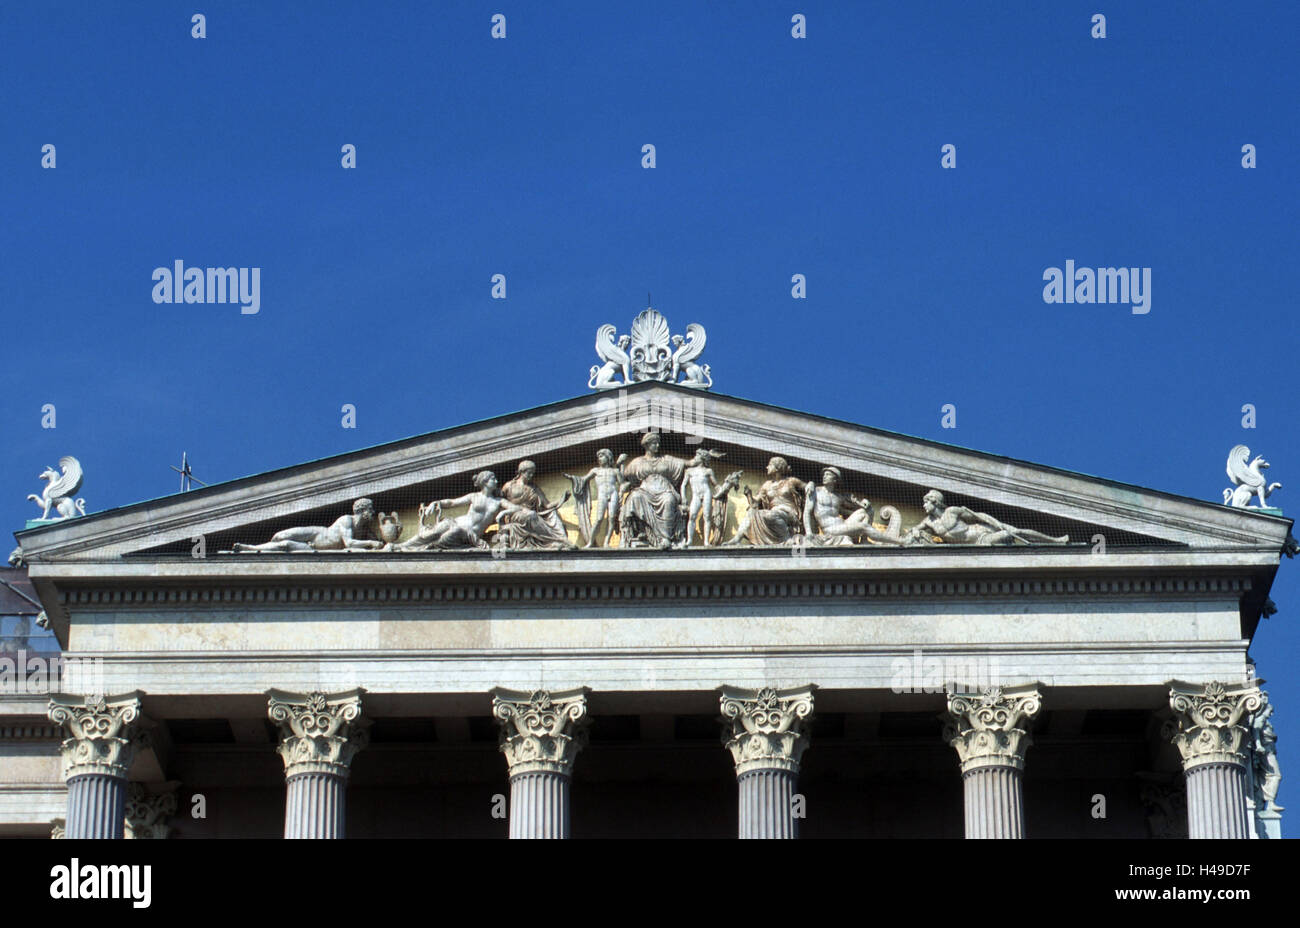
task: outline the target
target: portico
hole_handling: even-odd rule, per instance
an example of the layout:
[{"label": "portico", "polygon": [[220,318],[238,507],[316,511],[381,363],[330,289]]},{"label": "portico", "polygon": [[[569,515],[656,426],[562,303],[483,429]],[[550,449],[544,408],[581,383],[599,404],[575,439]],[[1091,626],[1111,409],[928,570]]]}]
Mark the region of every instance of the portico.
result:
[{"label": "portico", "polygon": [[[14,798],[25,781],[64,798],[68,835],[122,836],[128,783],[150,796],[175,783],[171,832],[182,836],[691,835],[758,837],[912,835],[1012,838],[1024,836],[1248,836],[1256,717],[1267,703],[1247,653],[1291,526],[1279,515],[1179,497],[696,391],[705,446],[739,476],[722,497],[722,531],[687,534],[662,516],[681,500],[675,461],[699,460],[688,435],[664,434],[653,444],[609,417],[597,395],[20,533],[29,573],[67,656],[96,663],[96,692],[0,699],[0,723],[43,725],[47,734],[27,744],[20,780],[16,739],[0,740],[0,827],[35,828]],[[569,481],[624,454],[623,472],[659,481],[633,501],[623,535],[579,517]],[[480,473],[514,474],[528,461],[528,485],[503,502]],[[660,398],[679,402],[683,388],[650,382],[627,388],[648,409]],[[789,515],[809,496],[825,509],[826,533]],[[810,489],[830,467],[837,472],[833,491]],[[192,556],[194,536],[204,536],[206,557]],[[493,519],[515,526],[497,537]]]}]

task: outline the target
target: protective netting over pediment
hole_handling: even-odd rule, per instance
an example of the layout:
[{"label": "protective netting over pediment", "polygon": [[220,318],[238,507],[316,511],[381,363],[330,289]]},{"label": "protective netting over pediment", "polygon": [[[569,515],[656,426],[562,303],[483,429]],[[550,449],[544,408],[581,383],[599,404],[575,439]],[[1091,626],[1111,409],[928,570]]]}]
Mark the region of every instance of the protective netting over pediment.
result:
[{"label": "protective netting over pediment", "polygon": [[[238,557],[319,551],[466,552],[501,549],[623,551],[641,548],[691,550],[737,546],[834,547],[864,551],[931,546],[1096,546],[1099,534],[1107,547],[1178,546],[1168,540],[1053,515],[951,491],[940,483],[911,483],[793,455],[782,455],[684,435],[630,433],[541,453],[527,459],[507,456],[487,467],[355,498],[351,503],[325,505],[280,518],[251,520],[249,524],[209,534],[205,540],[209,556]],[[189,539],[140,552],[189,554]]]}]

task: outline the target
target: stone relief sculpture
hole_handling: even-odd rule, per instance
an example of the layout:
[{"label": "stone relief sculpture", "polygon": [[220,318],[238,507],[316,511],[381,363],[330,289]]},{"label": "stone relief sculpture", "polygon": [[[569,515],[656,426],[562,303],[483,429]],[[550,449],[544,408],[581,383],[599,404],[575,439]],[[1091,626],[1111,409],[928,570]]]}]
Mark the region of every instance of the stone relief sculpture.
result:
[{"label": "stone relief sculpture", "polygon": [[[537,483],[538,467],[531,459],[519,462],[515,477],[501,486],[492,470],[473,476],[474,493],[419,505],[415,536],[401,543],[402,524],[397,513],[377,512],[371,499],[357,499],[351,512],[330,525],[285,528],[263,544],[235,544],[231,553],[392,552],[484,549],[492,542],[502,550],[575,550],[560,509],[572,498],[579,541],[584,549],[611,548],[616,530],[621,548],[680,549],[695,546],[799,546],[1064,545],[1070,538],[1009,525],[992,516],[959,505],[947,506],[941,492],[931,489],[922,496],[923,519],[905,530],[900,509],[890,504],[880,508],[843,490],[844,476],[837,466],[822,467],[819,482],[799,480],[785,457],[771,457],[757,494],[750,486],[743,489],[748,505],[731,537],[724,542],[730,492],[740,488],[743,471],[735,470],[720,482],[713,466],[725,456],[723,451],[700,448],[689,461],[663,453],[660,433],[652,432],[642,437],[643,454],[635,458],[603,448],[596,452],[596,464],[584,475],[563,474],[572,487],[553,503]],[[443,518],[443,509],[466,505],[469,511],[454,518]]]},{"label": "stone relief sculpture", "polygon": [[[619,519],[620,499],[626,485],[620,469],[629,457],[625,454],[620,456],[616,462],[612,451],[602,448],[597,453],[597,465],[581,478],[567,474],[563,475],[571,481],[579,530],[585,548],[594,548],[596,532],[603,520],[607,525],[603,546],[608,548]],[[591,489],[594,484],[596,494],[595,511],[591,511]]]},{"label": "stone relief sculpture", "polygon": [[710,464],[725,455],[721,452],[700,448],[684,472],[679,494],[683,507],[687,504],[688,494],[690,499],[686,520],[685,547],[693,543],[698,524],[703,523],[700,534],[707,545],[709,523],[712,516],[712,504],[715,492],[727,492],[718,482]]},{"label": "stone relief sculpture", "polygon": [[[393,551],[422,551],[444,549],[485,549],[489,547],[484,536],[488,527],[494,524],[502,513],[526,511],[502,498],[498,481],[492,471],[482,471],[475,475],[472,481],[476,491],[457,498],[440,500],[420,507],[420,521],[417,534],[405,542],[390,546]],[[452,519],[441,519],[441,509],[467,504],[469,508],[467,512]],[[436,521],[427,525],[424,516],[433,512]]]},{"label": "stone relief sculpture", "polygon": [[706,342],[705,330],[698,324],[692,323],[687,326],[687,337],[679,335],[672,336],[672,342],[674,347],[669,382],[677,383],[679,373],[683,376],[682,385],[695,388],[708,389],[712,384],[709,366],[693,363],[702,352]]},{"label": "stone relief sculpture", "polygon": [[790,475],[790,466],[783,457],[772,457],[768,463],[767,474],[771,478],[762,485],[756,497],[748,486],[743,490],[750,507],[734,536],[724,544],[728,546],[738,545],[743,538],[755,546],[780,545],[791,542],[800,529],[805,502],[805,483]]},{"label": "stone relief sculpture", "polygon": [[[706,344],[706,332],[700,324],[688,324],[685,336],[673,336],[665,318],[653,308],[647,308],[633,320],[629,335],[616,336],[616,328],[611,324],[602,325],[596,332],[596,351],[603,364],[591,367],[588,386],[593,389],[606,390],[646,381],[670,382],[698,389],[708,389],[712,384],[709,366],[696,363]],[[622,380],[615,379],[621,372]]]},{"label": "stone relief sculpture", "polygon": [[518,465],[516,477],[507,482],[501,490],[502,497],[515,508],[503,511],[498,518],[502,538],[500,542],[510,549],[563,549],[575,547],[569,540],[566,528],[557,510],[569,499],[571,494],[567,491],[557,504],[551,505],[543,491],[535,483],[537,467],[533,461],[525,460]]},{"label": "stone relief sculpture", "polygon": [[880,514],[889,521],[884,532],[874,526],[873,509],[870,502],[851,496],[842,496],[838,492],[843,475],[838,468],[831,466],[823,469],[821,486],[809,484],[803,516],[805,536],[809,543],[827,545],[861,544],[868,541],[884,544],[901,545],[905,544],[901,531],[901,513],[892,506],[883,507]]},{"label": "stone relief sculpture", "polygon": [[340,517],[328,527],[314,526],[289,528],[276,533],[269,542],[258,544],[236,543],[233,547],[234,553],[304,553],[318,551],[372,551],[381,549],[397,540],[403,528],[396,512],[390,515],[377,513],[371,500],[363,498],[354,501],[352,513]]},{"label": "stone relief sculpture", "polygon": [[[1277,482],[1268,484],[1262,472],[1271,465],[1261,456],[1257,456],[1247,464],[1251,452],[1246,445],[1237,445],[1230,450],[1227,461],[1226,471],[1235,486],[1223,490],[1223,503],[1236,508],[1270,508],[1266,498],[1273,492],[1282,488],[1282,484]],[[1258,496],[1258,507],[1250,505],[1251,496]]]},{"label": "stone relief sculpture", "polygon": [[71,456],[64,456],[59,459],[58,465],[60,470],[56,471],[53,467],[47,467],[38,477],[47,482],[40,496],[28,494],[27,498],[43,508],[40,520],[49,520],[52,508],[57,514],[56,519],[69,518],[85,514],[85,498],[73,498],[74,494],[80,489],[83,481],[83,470],[78,460]]},{"label": "stone relief sculpture", "polygon": [[620,515],[620,534],[622,547],[645,547],[668,548],[678,543],[683,537],[684,521],[680,510],[681,500],[676,489],[683,479],[687,462],[673,456],[661,454],[661,436],[651,431],[642,438],[643,455],[625,462],[622,473],[630,487],[622,504]]},{"label": "stone relief sculpture", "polygon": [[[616,327],[611,324],[604,324],[598,329],[596,339],[596,352],[604,363],[591,368],[588,386],[593,389],[607,389],[625,386],[633,382],[630,367],[630,360],[627,350],[631,339],[628,335],[620,336],[615,342]],[[619,372],[623,374],[623,381],[618,381],[614,379]]]},{"label": "stone relief sculpture", "polygon": [[634,319],[630,331],[631,345],[630,354],[634,382],[653,381],[667,381],[671,368],[671,333],[666,319],[655,310],[647,308]]},{"label": "stone relief sculpture", "polygon": [[942,494],[933,488],[923,496],[923,508],[927,516],[904,536],[907,544],[934,544],[935,535],[944,543],[954,544],[997,545],[1032,544],[1068,544],[1068,536],[1053,537],[1031,530],[1009,526],[986,514],[976,512],[961,506],[945,506]]},{"label": "stone relief sculpture", "polygon": [[1270,703],[1254,715],[1252,722],[1252,741],[1251,760],[1254,779],[1256,809],[1279,813],[1284,808],[1275,804],[1282,776],[1277,756],[1277,735],[1270,719],[1275,707]]},{"label": "stone relief sculpture", "polygon": [[731,473],[715,490],[710,504],[708,546],[719,546],[724,536],[729,504],[729,493],[739,487],[743,471],[737,470]]}]

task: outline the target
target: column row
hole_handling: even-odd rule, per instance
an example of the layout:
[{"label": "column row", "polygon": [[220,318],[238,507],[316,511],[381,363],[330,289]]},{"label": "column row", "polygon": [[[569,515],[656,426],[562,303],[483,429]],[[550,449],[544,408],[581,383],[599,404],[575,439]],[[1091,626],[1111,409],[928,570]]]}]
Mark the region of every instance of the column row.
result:
[{"label": "column row", "polygon": [[[798,835],[797,779],[813,716],[815,685],[787,689],[719,687],[723,743],[732,755],[737,779],[739,836],[743,838],[794,838]],[[568,838],[570,831],[570,784],[575,759],[588,741],[588,688],[552,692],[494,689],[490,694],[510,781],[509,833],[512,838]],[[1164,731],[1181,753],[1187,788],[1189,836],[1247,838],[1247,725],[1268,699],[1254,684],[1174,684],[1169,698],[1173,716]],[[368,742],[369,722],[362,716],[362,688],[334,694],[268,691],[268,716],[278,727],[286,780],[285,838],[340,838],[345,835],[345,790],[352,759]],[[68,735],[62,746],[63,772],[68,788],[67,838],[122,838],[129,804],[134,811],[132,835],[165,836],[165,826],[143,824],[140,786],[128,801],[128,771],[140,743],[148,738],[140,717],[142,694],[51,699],[48,714]],[[1043,707],[1037,684],[987,688],[978,695],[949,693],[943,738],[956,750],[963,782],[966,838],[1020,838],[1025,832],[1021,779],[1033,721]],[[175,805],[175,797],[149,797],[149,809],[160,803]]]}]

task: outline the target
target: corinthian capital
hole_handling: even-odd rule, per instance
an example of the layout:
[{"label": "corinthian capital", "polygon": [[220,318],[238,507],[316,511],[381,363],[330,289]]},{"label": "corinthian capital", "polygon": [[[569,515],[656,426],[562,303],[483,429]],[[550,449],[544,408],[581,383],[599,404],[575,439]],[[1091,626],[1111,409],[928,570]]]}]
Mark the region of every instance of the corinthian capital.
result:
[{"label": "corinthian capital", "polygon": [[979,695],[947,694],[948,716],[942,737],[958,752],[962,773],[988,766],[1006,766],[1023,769],[1025,751],[1033,743],[1028,728],[1041,709],[1041,696],[1035,683],[1006,687],[988,687]]},{"label": "corinthian capital", "polygon": [[1248,759],[1243,749],[1251,714],[1263,706],[1268,698],[1252,683],[1227,685],[1217,682],[1200,685],[1172,681],[1169,704],[1175,716],[1164,725],[1164,733],[1179,749],[1185,770],[1207,763],[1228,763],[1245,766]]},{"label": "corinthian capital", "polygon": [[355,754],[368,743],[368,722],[361,718],[361,696],[364,691],[360,688],[336,694],[318,692],[298,694],[275,690],[268,691],[268,716],[279,727],[281,739],[277,749],[285,765],[286,777],[307,773],[325,773],[346,777]]},{"label": "corinthian capital", "polygon": [[588,689],[584,687],[556,693],[540,690],[529,693],[498,688],[493,689],[493,713],[500,726],[500,749],[506,756],[510,776],[526,773],[549,772],[570,775],[577,755],[587,742],[587,727],[590,721],[587,711]]},{"label": "corinthian capital", "polygon": [[138,782],[129,783],[125,806],[125,837],[129,839],[166,839],[170,832],[169,820],[177,808],[176,788],[178,783],[174,781],[162,785],[153,790]]},{"label": "corinthian capital", "polygon": [[62,772],[65,780],[81,775],[98,774],[125,779],[136,752],[142,693],[137,691],[117,696],[52,697],[47,708],[49,719],[61,726],[67,737],[62,744]]},{"label": "corinthian capital", "polygon": [[811,685],[781,690],[768,687],[755,690],[724,686],[719,688],[724,744],[732,754],[737,776],[753,770],[766,769],[798,770],[801,758],[809,743],[806,727],[813,714],[813,696],[816,686]]}]

